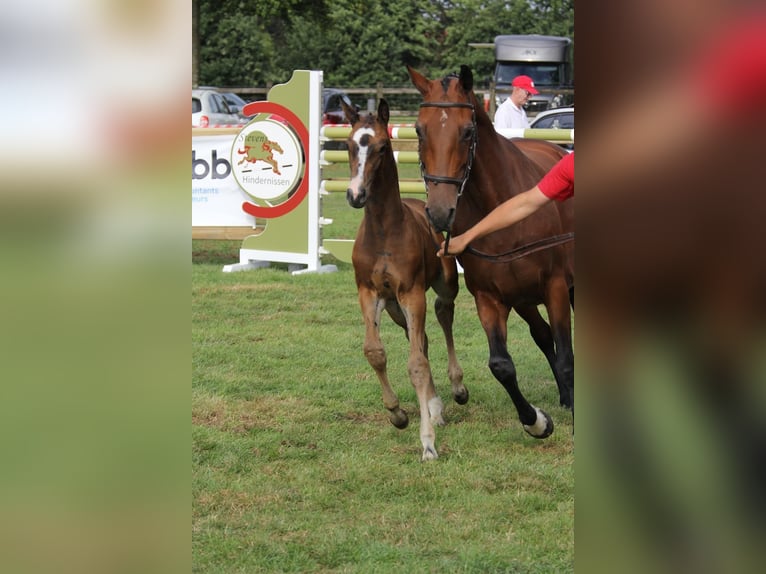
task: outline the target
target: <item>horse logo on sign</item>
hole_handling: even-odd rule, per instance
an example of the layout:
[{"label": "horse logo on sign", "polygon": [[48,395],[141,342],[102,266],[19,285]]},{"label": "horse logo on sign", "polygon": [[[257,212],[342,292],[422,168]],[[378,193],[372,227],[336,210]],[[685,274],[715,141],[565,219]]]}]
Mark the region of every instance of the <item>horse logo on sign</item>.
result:
[{"label": "horse logo on sign", "polygon": [[243,128],[236,137],[232,147],[232,173],[239,186],[260,205],[268,209],[286,202],[296,191],[304,176],[305,156],[300,139],[295,131],[283,118],[275,114],[261,113]]},{"label": "horse logo on sign", "polygon": [[281,154],[285,153],[277,141],[271,141],[262,131],[255,131],[247,134],[245,138],[244,149],[240,149],[237,153],[245,156],[237,163],[240,165],[245,162],[253,163],[254,164],[258,161],[263,161],[272,166],[272,170],[275,174],[280,175],[279,166],[273,155],[275,151]]}]

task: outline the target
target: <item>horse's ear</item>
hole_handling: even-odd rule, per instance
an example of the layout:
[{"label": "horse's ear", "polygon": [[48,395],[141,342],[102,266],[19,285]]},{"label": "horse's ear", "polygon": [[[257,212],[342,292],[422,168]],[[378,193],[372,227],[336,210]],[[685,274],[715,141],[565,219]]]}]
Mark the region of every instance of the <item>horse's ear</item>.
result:
[{"label": "horse's ear", "polygon": [[388,102],[383,98],[381,98],[378,108],[377,113],[378,117],[378,121],[387,127],[389,121],[390,113]]},{"label": "horse's ear", "polygon": [[461,85],[463,89],[466,94],[472,90],[473,84],[473,76],[470,68],[466,65],[461,65],[460,69],[459,80]]},{"label": "horse's ear", "polygon": [[407,64],[407,69],[412,82],[421,94],[425,96],[428,90],[430,82],[427,78],[408,65]]},{"label": "horse's ear", "polygon": [[353,125],[359,121],[359,117],[358,112],[355,108],[348,106],[345,101],[341,98],[340,102],[345,116],[349,123]]}]

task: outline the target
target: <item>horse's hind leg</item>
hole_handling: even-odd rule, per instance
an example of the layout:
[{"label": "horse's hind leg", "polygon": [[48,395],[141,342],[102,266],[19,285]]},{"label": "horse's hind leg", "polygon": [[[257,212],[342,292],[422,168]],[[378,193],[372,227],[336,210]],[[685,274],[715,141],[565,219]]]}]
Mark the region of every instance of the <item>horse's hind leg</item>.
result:
[{"label": "horse's hind leg", "polygon": [[571,314],[569,294],[569,290],[563,278],[553,277],[548,285],[546,306],[556,349],[556,356],[554,370],[557,374],[557,381],[560,389],[565,389],[567,402],[565,406],[572,409],[574,416],[574,357],[571,330]]},{"label": "horse's hind leg", "polygon": [[398,398],[391,386],[387,374],[387,357],[380,336],[379,327],[381,315],[385,304],[373,291],[359,288],[359,300],[365,324],[364,354],[377,376],[381,386],[384,405],[389,412],[389,420],[396,427],[402,429],[407,427],[409,421],[406,413],[400,408]]},{"label": "horse's hind leg", "polygon": [[559,362],[557,350],[554,337],[550,326],[541,315],[536,305],[518,306],[516,310],[520,317],[529,325],[530,333],[534,341],[544,354],[552,370],[559,391],[561,407],[572,408],[572,402],[570,396],[570,391],[567,385],[568,380]]},{"label": "horse's hind leg", "polygon": [[436,283],[433,287],[437,295],[434,304],[435,314],[445,336],[448,355],[448,375],[451,385],[453,399],[459,404],[466,404],[469,399],[469,392],[463,384],[463,371],[456,357],[453,333],[453,326],[455,306],[454,302],[458,291],[457,270],[449,280]]},{"label": "horse's hind leg", "polygon": [[503,386],[513,402],[523,427],[527,433],[536,438],[547,438],[553,431],[553,422],[549,415],[542,410],[530,404],[523,395],[519,388],[515,366],[507,349],[507,321],[509,310],[497,301],[478,293],[476,297],[477,310],[483,327],[487,336],[490,350],[489,367],[494,376]]}]

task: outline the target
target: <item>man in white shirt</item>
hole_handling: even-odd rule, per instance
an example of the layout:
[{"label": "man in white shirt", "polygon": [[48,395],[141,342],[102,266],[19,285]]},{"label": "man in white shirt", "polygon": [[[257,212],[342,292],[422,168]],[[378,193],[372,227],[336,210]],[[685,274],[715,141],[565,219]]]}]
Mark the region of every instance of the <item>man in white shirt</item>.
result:
[{"label": "man in white shirt", "polygon": [[529,128],[529,122],[523,106],[531,95],[540,94],[535,88],[533,80],[529,76],[523,75],[519,75],[513,79],[511,84],[513,88],[511,95],[506,99],[496,111],[494,119],[494,125],[495,129],[512,128]]}]

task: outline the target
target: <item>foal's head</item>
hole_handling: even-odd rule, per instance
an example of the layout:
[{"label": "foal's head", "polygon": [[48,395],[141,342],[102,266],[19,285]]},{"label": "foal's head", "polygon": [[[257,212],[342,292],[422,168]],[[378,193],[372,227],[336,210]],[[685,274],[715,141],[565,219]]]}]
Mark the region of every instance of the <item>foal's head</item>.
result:
[{"label": "foal's head", "polygon": [[[356,110],[341,102],[345,115],[352,127],[348,140],[348,148],[351,177],[347,191],[347,200],[352,207],[359,208],[364,206],[371,192],[371,187],[375,178],[381,176],[380,168],[385,161],[394,162],[391,142],[388,131],[389,113],[389,107],[385,99],[381,99],[376,115],[370,114],[361,117]],[[395,171],[393,177],[396,182],[397,176]]]},{"label": "foal's head", "polygon": [[461,66],[460,74],[451,74],[440,80],[430,80],[408,66],[408,72],[413,83],[423,96],[416,125],[419,144],[419,156],[427,193],[426,212],[436,231],[449,231],[453,222],[458,199],[462,193],[469,177],[475,154],[477,134],[475,99],[472,92],[473,78],[468,66]]}]

